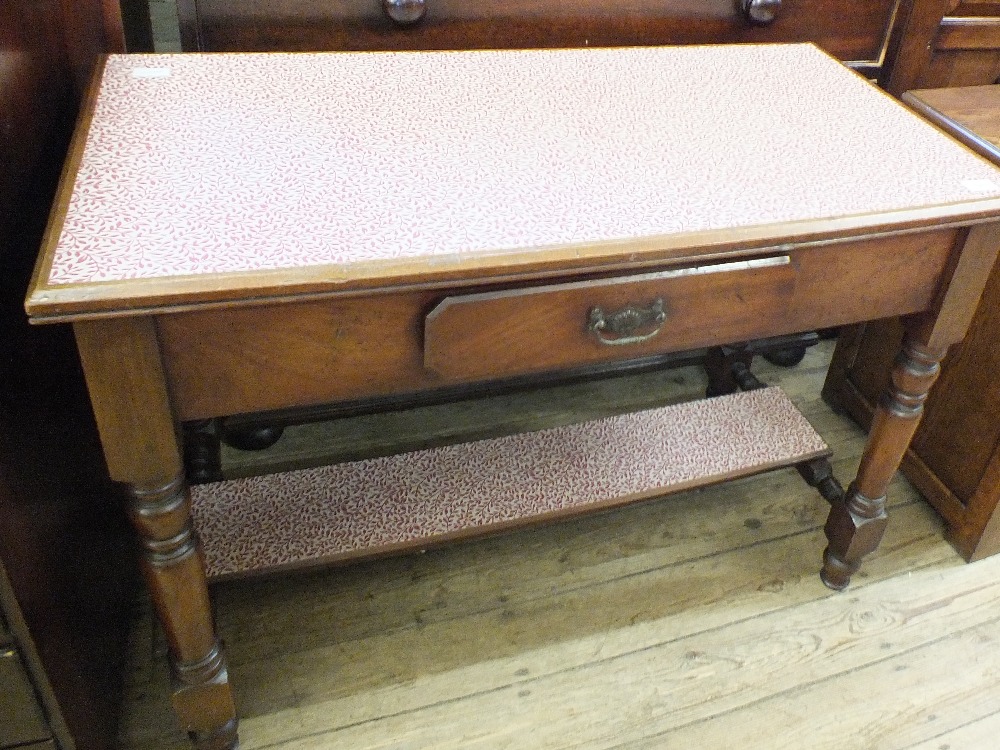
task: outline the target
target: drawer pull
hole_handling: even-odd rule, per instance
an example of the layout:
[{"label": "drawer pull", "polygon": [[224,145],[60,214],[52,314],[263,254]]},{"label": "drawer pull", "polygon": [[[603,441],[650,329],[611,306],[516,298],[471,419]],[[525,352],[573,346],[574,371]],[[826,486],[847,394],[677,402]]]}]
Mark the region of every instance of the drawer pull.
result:
[{"label": "drawer pull", "polygon": [[768,25],[774,21],[782,4],[782,0],[741,0],[741,7],[744,15],[749,22],[755,25]]},{"label": "drawer pull", "polygon": [[415,24],[422,19],[426,11],[426,4],[425,0],[382,0],[382,6],[385,13],[392,21],[402,26]]},{"label": "drawer pull", "polygon": [[[615,346],[635,344],[650,340],[659,333],[666,318],[662,299],[657,299],[649,307],[643,308],[628,306],[607,316],[601,307],[595,307],[590,310],[587,327],[602,345]],[[652,331],[640,334],[634,332],[655,325]]]}]

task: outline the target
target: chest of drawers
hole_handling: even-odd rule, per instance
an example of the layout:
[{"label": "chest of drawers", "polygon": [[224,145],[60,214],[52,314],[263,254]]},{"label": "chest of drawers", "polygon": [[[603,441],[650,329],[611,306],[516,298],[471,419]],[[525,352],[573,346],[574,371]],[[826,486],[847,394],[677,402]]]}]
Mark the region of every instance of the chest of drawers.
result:
[{"label": "chest of drawers", "polygon": [[612,0],[507,0],[248,0],[180,0],[178,7],[185,50],[212,51],[265,51],[525,48],[781,42],[812,42],[871,77],[880,76],[913,3],[909,0],[640,0],[626,4]]}]

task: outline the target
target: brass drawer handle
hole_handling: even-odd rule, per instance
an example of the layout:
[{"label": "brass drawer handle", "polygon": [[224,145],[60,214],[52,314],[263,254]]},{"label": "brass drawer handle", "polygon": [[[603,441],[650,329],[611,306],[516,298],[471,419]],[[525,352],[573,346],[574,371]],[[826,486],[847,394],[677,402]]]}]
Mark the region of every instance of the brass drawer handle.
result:
[{"label": "brass drawer handle", "polygon": [[[607,316],[601,307],[593,307],[589,313],[587,327],[602,345],[618,346],[635,344],[650,340],[659,333],[666,318],[663,300],[658,298],[649,307],[641,308],[630,305]],[[634,332],[650,326],[655,326],[652,331],[640,335]]]},{"label": "brass drawer handle", "polygon": [[741,8],[744,15],[751,24],[758,25],[768,25],[774,21],[782,4],[782,0],[741,0]]},{"label": "brass drawer handle", "polygon": [[390,19],[399,25],[403,26],[415,24],[422,19],[426,11],[426,0],[382,0],[382,6],[385,13]]}]

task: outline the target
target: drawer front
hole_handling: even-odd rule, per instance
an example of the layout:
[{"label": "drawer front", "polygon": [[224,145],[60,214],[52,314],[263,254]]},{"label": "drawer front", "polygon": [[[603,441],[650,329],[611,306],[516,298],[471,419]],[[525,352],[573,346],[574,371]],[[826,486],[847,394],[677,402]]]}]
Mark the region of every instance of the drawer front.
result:
[{"label": "drawer front", "polygon": [[[416,392],[476,380],[504,378],[601,362],[622,361],[653,354],[795,332],[919,311],[930,306],[956,240],[956,230],[937,231],[795,249],[771,255],[762,265],[720,263],[697,272],[668,268],[562,283],[545,281],[432,291],[414,291],[294,303],[280,303],[160,315],[157,321],[169,386],[179,419],[188,420],[311,405],[375,396]],[[648,336],[659,322],[648,320],[623,333],[615,333],[627,307],[647,310],[661,299],[665,319],[656,335],[635,342],[611,343],[597,340]],[[600,308],[606,324],[590,328],[594,308]]]},{"label": "drawer front", "polygon": [[424,12],[418,23],[406,25],[390,20],[380,0],[201,0],[181,4],[181,20],[188,48],[199,38],[203,51],[352,50],[510,48],[813,41],[841,60],[877,63],[881,59],[899,0],[782,0],[771,23],[752,23],[741,9],[741,0],[642,0],[626,3],[615,0],[503,0],[401,0],[401,15]]},{"label": "drawer front", "polygon": [[797,269],[787,254],[744,261],[725,262],[625,277],[447,297],[427,316],[425,338],[425,368],[447,379],[495,378],[517,372],[554,369],[701,347],[716,341],[739,341],[762,331],[787,328],[784,320],[795,291]]}]

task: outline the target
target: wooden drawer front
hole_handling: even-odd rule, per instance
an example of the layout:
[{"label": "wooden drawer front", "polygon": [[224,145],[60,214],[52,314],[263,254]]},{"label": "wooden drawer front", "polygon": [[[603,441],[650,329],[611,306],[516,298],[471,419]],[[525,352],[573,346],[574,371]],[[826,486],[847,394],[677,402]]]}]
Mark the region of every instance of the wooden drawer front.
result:
[{"label": "wooden drawer front", "polygon": [[424,374],[420,342],[424,316],[440,295],[425,293],[400,294],[161,315],[158,324],[167,375],[179,419],[186,420],[307,405],[398,392],[413,391],[432,386]]},{"label": "wooden drawer front", "polygon": [[[932,302],[957,234],[948,230],[790,249],[789,262],[755,266],[718,264],[714,272],[677,274],[671,269],[566,283],[525,283],[397,293],[178,313],[160,316],[157,320],[169,384],[179,419],[187,420],[426,390],[463,381],[516,375],[780,334],[925,310]],[[662,297],[667,317],[659,334],[635,345],[601,345],[587,328],[591,308],[598,306],[608,315],[629,305],[647,306]],[[879,283],[872,283],[873,268]]]},{"label": "wooden drawer front", "polygon": [[879,62],[899,0],[784,0],[775,20],[768,25],[753,25],[743,16],[739,0],[639,0],[625,4],[617,0],[581,0],[573,3],[550,0],[426,0],[423,20],[411,26],[400,26],[386,17],[380,0],[199,0],[182,3],[182,26],[188,41],[200,35],[201,50],[216,51],[449,49],[610,46],[668,44],[813,41],[842,60]]},{"label": "wooden drawer front", "polygon": [[[425,342],[425,367],[447,379],[488,378],[695,348],[717,341],[739,341],[785,326],[782,322],[795,289],[796,269],[787,254],[747,261],[737,261],[617,278],[448,297],[427,316]],[[630,319],[637,324],[617,333],[613,321]]]}]

